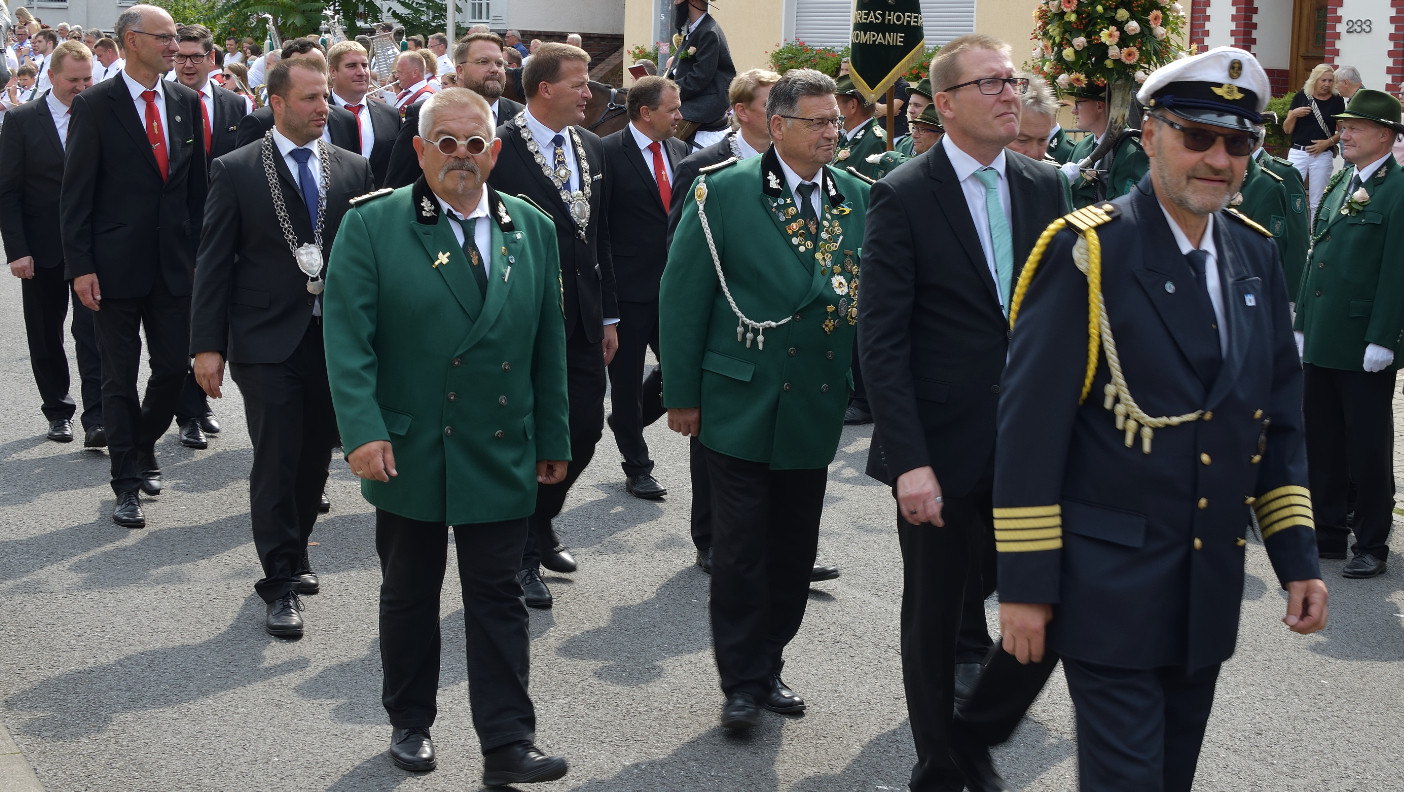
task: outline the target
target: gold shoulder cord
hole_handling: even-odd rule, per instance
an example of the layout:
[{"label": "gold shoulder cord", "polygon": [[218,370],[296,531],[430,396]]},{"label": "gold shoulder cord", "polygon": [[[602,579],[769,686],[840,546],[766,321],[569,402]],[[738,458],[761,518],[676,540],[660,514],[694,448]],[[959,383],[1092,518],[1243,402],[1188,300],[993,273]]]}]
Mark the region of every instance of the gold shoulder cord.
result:
[{"label": "gold shoulder cord", "polygon": [[1010,322],[1012,331],[1020,307],[1048,245],[1059,231],[1071,225],[1080,235],[1073,249],[1074,264],[1088,277],[1088,355],[1079,405],[1085,401],[1090,392],[1098,364],[1099,348],[1105,349],[1111,381],[1104,386],[1104,408],[1116,414],[1116,429],[1125,433],[1124,446],[1131,447],[1139,430],[1143,454],[1150,454],[1154,429],[1195,421],[1204,415],[1204,410],[1177,416],[1153,417],[1145,414],[1131,395],[1121,368],[1118,350],[1112,333],[1101,287],[1101,246],[1095,227],[1109,222],[1120,214],[1113,204],[1106,203],[1082,208],[1055,221],[1041,234],[1022,271],[1011,301]]}]

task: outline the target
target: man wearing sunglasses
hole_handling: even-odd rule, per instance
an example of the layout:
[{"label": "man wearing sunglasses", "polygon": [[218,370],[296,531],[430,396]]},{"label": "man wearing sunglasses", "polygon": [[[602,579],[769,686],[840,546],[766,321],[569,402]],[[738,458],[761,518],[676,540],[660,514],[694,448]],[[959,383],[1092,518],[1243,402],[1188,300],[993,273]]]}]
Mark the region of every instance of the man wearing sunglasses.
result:
[{"label": "man wearing sunglasses", "polygon": [[[1284,625],[1303,635],[1325,627],[1328,599],[1316,559],[1302,411],[1303,382],[1281,267],[1269,233],[1228,207],[1262,134],[1261,116],[1270,95],[1269,79],[1252,54],[1228,46],[1173,62],[1152,73],[1136,97],[1148,110],[1142,135],[1151,171],[1129,195],[1068,215],[1066,227],[1025,266],[1035,272],[1013,307],[1010,357],[1001,386],[994,494],[1004,659],[983,674],[972,708],[984,687],[1010,689],[992,673],[1011,657],[1046,673],[1060,656],[1076,710],[1080,789],[1089,792],[1141,789],[1190,791],[1221,664],[1235,649],[1249,540],[1245,502],[1255,510],[1262,543],[1288,597]],[[1089,291],[1105,312],[1107,329],[1088,331]]]},{"label": "man wearing sunglasses", "polygon": [[501,148],[486,101],[466,88],[447,88],[422,103],[416,144],[423,175],[412,185],[360,203],[348,213],[334,251],[326,296],[328,365],[337,417],[352,472],[362,479],[362,493],[376,508],[376,546],[381,560],[380,641],[384,673],[383,702],[393,728],[390,755],[397,766],[410,771],[433,771],[437,761],[429,730],[435,721],[440,651],[440,593],[448,553],[447,526],[453,527],[466,626],[467,665],[473,724],[483,752],[484,782],[488,787],[559,779],[568,770],[564,759],[545,756],[534,747],[535,711],[528,692],[529,652],[528,619],[517,574],[539,486],[561,482],[570,459],[566,357],[556,238],[551,220],[527,202],[486,186]]}]

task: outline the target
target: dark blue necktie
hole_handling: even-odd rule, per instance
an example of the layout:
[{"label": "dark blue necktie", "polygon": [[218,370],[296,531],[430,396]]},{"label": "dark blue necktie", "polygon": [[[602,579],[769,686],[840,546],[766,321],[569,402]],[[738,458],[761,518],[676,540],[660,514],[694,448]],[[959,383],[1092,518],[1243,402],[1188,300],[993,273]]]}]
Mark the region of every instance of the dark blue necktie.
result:
[{"label": "dark blue necktie", "polygon": [[312,153],[308,148],[296,148],[289,153],[297,163],[297,177],[301,193],[307,208],[308,214],[314,233],[318,222],[318,214],[319,194],[316,182],[308,165],[309,159]]}]

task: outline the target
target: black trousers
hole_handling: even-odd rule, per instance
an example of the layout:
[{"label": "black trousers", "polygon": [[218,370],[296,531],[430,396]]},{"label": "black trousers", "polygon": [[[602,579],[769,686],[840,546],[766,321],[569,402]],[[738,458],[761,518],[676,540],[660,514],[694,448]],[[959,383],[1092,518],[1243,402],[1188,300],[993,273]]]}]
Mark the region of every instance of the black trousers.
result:
[{"label": "black trousers", "polygon": [[244,398],[246,418],[253,451],[253,466],[249,477],[252,532],[265,577],[256,583],[256,589],[265,602],[272,602],[291,591],[303,569],[307,543],[319,513],[318,508],[336,435],[335,417],[329,389],[320,319],[315,319],[287,361],[275,364],[231,364],[231,373]]},{"label": "black trousers", "polygon": [[[94,318],[102,372],[102,408],[111,465],[111,485],[116,494],[138,489],[144,458],[154,466],[154,444],[171,425],[183,378],[189,366],[190,296],[172,296],[158,277],[150,295],[128,299],[104,298]],[[144,329],[151,370],[143,397],[138,397],[137,384]]]},{"label": "black trousers", "polygon": [[708,467],[706,450],[696,436],[690,438],[689,449],[689,468],[692,491],[690,526],[691,537],[696,548],[703,551],[710,549],[712,545],[712,507],[711,502],[712,492]]},{"label": "black trousers", "polygon": [[80,424],[86,429],[103,425],[101,400],[102,372],[94,325],[94,313],[80,302],[63,276],[63,266],[35,268],[34,277],[21,282],[22,308],[32,369],[41,400],[41,408],[46,420],[72,419],[77,407],[70,393],[70,371],[63,338],[70,302],[73,308],[71,332],[75,345],[83,407]]},{"label": "black trousers", "polygon": [[917,758],[909,783],[912,792],[946,791],[957,792],[963,788],[962,776],[949,757],[949,743],[952,726],[956,651],[963,623],[978,617],[981,630],[985,622],[982,598],[975,602],[979,609],[970,608],[970,577],[978,576],[982,547],[992,532],[992,503],[990,491],[968,496],[945,496],[943,512],[945,527],[911,525],[898,513],[898,536],[904,564],[904,581],[900,619],[903,678]]},{"label": "black trousers", "polygon": [[[453,526],[465,619],[467,671],[472,718],[483,752],[522,740],[534,741],[535,714],[528,692],[529,658],[529,620],[516,574],[526,530],[526,519]],[[383,575],[380,597],[379,628],[384,678],[382,700],[392,725],[398,728],[430,727],[436,719],[441,648],[440,599],[447,558],[447,525],[417,521],[376,509],[376,544]]]},{"label": "black trousers", "polygon": [[[1393,371],[1372,373],[1324,368],[1308,364],[1304,368],[1304,406],[1309,480],[1318,544],[1323,550],[1343,551],[1353,527],[1356,540],[1353,551],[1386,559],[1394,504],[1393,447],[1394,443],[1392,407],[1396,375]],[[1354,525],[1346,524],[1348,490],[1352,482],[1356,487]]]},{"label": "black trousers", "polygon": [[1076,711],[1078,750],[1079,788],[1083,792],[1190,792],[1220,668],[1217,664],[1191,673],[1180,667],[1140,670],[1105,666],[1064,658],[1064,670]]},{"label": "black trousers", "polygon": [[528,531],[521,559],[521,569],[536,569],[539,565],[541,555],[559,543],[551,521],[560,514],[570,488],[590,462],[603,432],[604,414],[603,403],[606,390],[606,375],[601,342],[588,342],[578,328],[566,338],[566,359],[568,383],[570,444],[572,457],[563,482],[539,486],[534,514],[528,519]]},{"label": "black trousers", "polygon": [[187,369],[176,410],[175,418],[178,425],[183,425],[194,419],[201,418],[210,413],[210,409],[207,395],[199,385],[194,375],[193,366]]},{"label": "black trousers", "polygon": [[953,730],[987,746],[997,745],[1008,740],[1044,687],[1059,659],[1056,653],[1046,645],[1043,661],[1023,665],[999,646],[992,649],[973,692],[966,704],[957,711],[953,726]]},{"label": "black trousers", "polygon": [[643,430],[665,413],[662,401],[662,365],[658,366],[644,379],[646,352],[649,348],[659,356],[657,299],[646,303],[620,301],[619,306],[620,322],[618,328],[619,347],[608,368],[612,407],[610,425],[622,458],[622,467],[626,476],[651,474],[654,464],[643,436]]},{"label": "black trousers", "polygon": [[781,673],[784,649],[797,633],[805,611],[827,481],[827,468],[796,470],[771,470],[767,464],[741,460],[706,448],[712,487],[712,562],[710,610],[715,655],[724,694],[746,692],[762,698],[769,690],[769,675]]}]

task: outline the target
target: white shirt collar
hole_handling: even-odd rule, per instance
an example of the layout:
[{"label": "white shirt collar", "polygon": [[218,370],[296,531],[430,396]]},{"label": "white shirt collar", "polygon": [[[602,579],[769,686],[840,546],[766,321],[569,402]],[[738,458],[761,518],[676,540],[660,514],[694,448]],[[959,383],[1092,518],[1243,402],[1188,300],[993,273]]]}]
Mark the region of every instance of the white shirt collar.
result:
[{"label": "white shirt collar", "polygon": [[125,81],[129,90],[131,97],[134,102],[143,102],[142,93],[147,90],[154,90],[157,94],[156,98],[158,102],[164,102],[164,80],[158,79],[155,85],[152,89],[148,89],[136,81],[123,69],[120,75]]},{"label": "white shirt collar", "polygon": [[1187,236],[1157,197],[1157,204],[1161,209],[1171,230],[1181,254],[1187,254],[1196,249],[1204,251],[1212,258],[1217,260],[1216,249],[1213,239],[1213,235],[1215,218],[1213,214],[1207,215],[1207,223],[1202,237],[1198,247],[1191,243]]},{"label": "white shirt collar", "polygon": [[[477,206],[463,219],[470,220],[476,218],[488,216],[488,191],[484,186]],[[452,218],[457,219],[458,215],[457,210],[450,206],[447,201],[435,194],[435,197],[444,213]]]},{"label": "white shirt collar", "polygon": [[565,130],[553,130],[547,127],[533,115],[529,109],[524,109],[524,115],[529,129],[539,145],[544,146],[550,144],[553,137],[558,134],[564,135]]},{"label": "white shirt collar", "polygon": [[47,105],[52,115],[56,118],[60,117],[68,113],[70,108],[64,105],[57,99],[52,90],[50,90],[45,97]]},{"label": "white shirt collar", "polygon": [[[944,147],[953,168],[957,176],[958,181],[963,182],[976,171],[986,167],[960,149],[951,139],[949,135],[943,135],[940,144]],[[1005,178],[1006,157],[1005,152],[1002,148],[999,153],[989,166],[999,173],[1001,180]]]},{"label": "white shirt collar", "polygon": [[760,155],[762,152],[755,149],[749,144],[739,129],[734,133],[737,146],[743,160]]},{"label": "white shirt collar", "polygon": [[417,91],[427,85],[429,81],[427,75],[426,77],[408,88],[408,95],[412,95]]},{"label": "white shirt collar", "polygon": [[707,12],[704,12],[696,21],[691,23],[687,29],[687,34],[690,35],[700,24],[708,16]]},{"label": "white shirt collar", "polygon": [[[792,195],[797,202],[799,198],[797,187],[804,181],[776,151],[776,158],[785,176],[787,185]],[[816,186],[811,198],[817,199],[820,195],[822,188],[822,177],[823,165],[814,175],[812,181]]]},{"label": "white shirt collar", "polygon": [[[353,103],[333,92],[332,95],[337,106],[342,107],[346,107],[353,104]],[[364,95],[362,99],[359,103],[364,107],[366,103]]]},{"label": "white shirt collar", "polygon": [[865,126],[873,122],[875,118],[871,116],[856,128],[850,131],[845,131],[845,139],[851,143],[854,138],[859,132],[863,130]]},{"label": "white shirt collar", "polygon": [[281,157],[286,159],[291,151],[297,148],[304,148],[309,150],[313,153],[309,159],[309,169],[314,165],[320,165],[319,152],[319,147],[314,144],[318,141],[314,140],[303,146],[299,146],[282,134],[275,126],[271,129],[274,143]]},{"label": "white shirt collar", "polygon": [[1363,168],[1356,168],[1361,182],[1363,186],[1385,162],[1388,159],[1393,156],[1393,152],[1389,151],[1383,156]]},{"label": "white shirt collar", "polygon": [[637,145],[642,150],[647,151],[655,141],[639,130],[632,122],[627,125],[632,133]]}]

